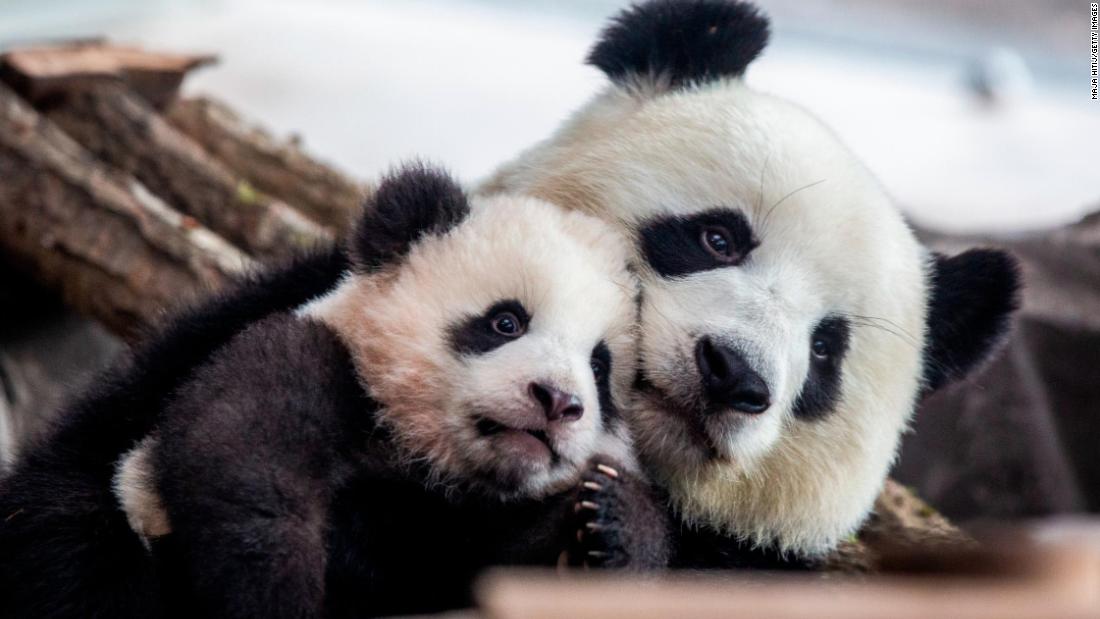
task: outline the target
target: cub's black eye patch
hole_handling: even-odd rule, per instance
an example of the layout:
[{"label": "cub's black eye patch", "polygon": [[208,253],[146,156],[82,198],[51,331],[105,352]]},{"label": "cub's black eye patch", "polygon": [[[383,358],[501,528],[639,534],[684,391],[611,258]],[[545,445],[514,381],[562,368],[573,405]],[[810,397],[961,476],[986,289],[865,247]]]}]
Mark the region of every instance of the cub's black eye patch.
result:
[{"label": "cub's black eye patch", "polygon": [[506,300],[494,304],[481,315],[465,319],[451,326],[449,330],[449,337],[452,348],[460,354],[474,355],[487,353],[525,334],[530,321],[530,317],[523,305],[515,300]]},{"label": "cub's black eye patch", "polygon": [[613,401],[610,386],[610,379],[612,367],[612,355],[605,341],[600,341],[594,348],[591,354],[590,364],[592,368],[598,394],[601,413],[601,419],[606,423],[619,418],[619,412]]},{"label": "cub's black eye patch", "polygon": [[840,397],[842,363],[849,346],[850,334],[850,326],[847,319],[835,316],[825,318],[819,323],[811,335],[808,353],[810,361],[808,374],[794,407],[794,415],[798,418],[806,420],[822,419],[832,411]]},{"label": "cub's black eye patch", "polygon": [[661,277],[676,277],[707,270],[740,265],[759,244],[746,217],[739,211],[721,208],[717,208],[685,217],[677,216],[657,218],[644,225],[640,232],[640,239],[646,260]]}]

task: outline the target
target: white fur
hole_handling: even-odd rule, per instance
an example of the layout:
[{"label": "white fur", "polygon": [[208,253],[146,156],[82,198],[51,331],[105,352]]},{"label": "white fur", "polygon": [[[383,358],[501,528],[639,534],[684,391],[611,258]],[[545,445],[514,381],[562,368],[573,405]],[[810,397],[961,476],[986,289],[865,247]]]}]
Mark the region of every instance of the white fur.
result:
[{"label": "white fur", "polygon": [[153,465],[151,461],[157,442],[155,437],[149,435],[124,455],[117,464],[112,484],[115,496],[126,515],[131,528],[138,534],[144,544],[149,548],[149,540],[168,534],[171,530],[169,519],[157,492]]},{"label": "white fur", "polygon": [[[579,111],[558,133],[505,166],[481,186],[480,193],[526,193],[614,221],[630,232],[654,216],[693,213],[717,207],[740,208],[762,242],[742,265],[671,279],[659,277],[636,256],[645,292],[641,318],[641,366],[665,397],[646,397],[631,415],[640,453],[667,487],[685,518],[711,525],[756,543],[777,543],[782,550],[806,554],[822,554],[856,529],[867,514],[895,456],[900,435],[912,413],[919,385],[926,308],[925,253],[876,180],[826,128],[799,107],[727,80],[672,94],[611,87]],[[729,415],[707,424],[706,431],[721,459],[705,458],[676,409],[696,406],[700,382],[693,357],[694,344],[702,334],[739,347],[770,386],[774,403],[766,413],[753,417]],[[843,368],[842,397],[834,413],[817,422],[796,420],[790,411],[808,372],[810,332],[828,314],[850,315],[853,335]]]}]

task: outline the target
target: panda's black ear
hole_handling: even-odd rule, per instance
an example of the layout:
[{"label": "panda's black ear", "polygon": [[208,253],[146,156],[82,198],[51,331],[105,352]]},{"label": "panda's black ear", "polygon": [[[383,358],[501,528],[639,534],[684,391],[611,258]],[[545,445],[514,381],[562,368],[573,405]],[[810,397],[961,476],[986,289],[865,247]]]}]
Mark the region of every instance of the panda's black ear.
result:
[{"label": "panda's black ear", "polygon": [[588,56],[588,63],[600,69],[617,85],[630,85],[637,82],[652,83],[673,89],[726,77],[739,77],[766,46],[769,38],[769,20],[752,4],[736,0],[650,0],[628,8],[614,18]]},{"label": "panda's black ear", "polygon": [[1006,252],[989,249],[972,249],[952,257],[934,253],[930,271],[930,298],[928,312],[928,341],[924,354],[924,377],[925,393],[933,391],[950,381],[962,378],[991,356],[1006,339],[1009,331],[1012,313],[1019,307],[1020,273],[1016,260]]},{"label": "panda's black ear", "polygon": [[416,242],[426,236],[444,233],[463,221],[470,211],[466,196],[457,183],[446,172],[414,162],[392,172],[383,179],[364,207],[364,212],[355,226],[351,237],[349,250],[355,267],[362,272],[369,272],[402,259]]}]

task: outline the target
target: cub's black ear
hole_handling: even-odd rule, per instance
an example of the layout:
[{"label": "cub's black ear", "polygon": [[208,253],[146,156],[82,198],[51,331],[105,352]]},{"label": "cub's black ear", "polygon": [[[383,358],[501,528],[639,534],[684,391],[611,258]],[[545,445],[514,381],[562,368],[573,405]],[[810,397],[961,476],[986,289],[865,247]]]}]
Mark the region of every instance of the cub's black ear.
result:
[{"label": "cub's black ear", "polygon": [[988,249],[973,249],[952,257],[934,254],[930,270],[930,296],[928,316],[928,341],[924,355],[924,380],[926,393],[933,391],[946,383],[963,377],[989,357],[1006,338],[1010,327],[1011,315],[1019,306],[1020,273],[1016,260],[1006,252]]},{"label": "cub's black ear", "polygon": [[739,77],[764,48],[769,40],[769,21],[753,4],[736,0],[651,0],[628,8],[614,18],[588,56],[588,63],[600,69],[616,84],[627,85],[639,80],[665,85],[672,89],[726,77]]},{"label": "cub's black ear", "polygon": [[462,189],[446,172],[415,162],[396,170],[383,179],[372,196],[366,202],[363,214],[353,230],[349,248],[352,259],[358,270],[368,272],[400,260],[407,254],[413,244],[425,236],[444,233],[460,223],[469,213],[468,201]]}]

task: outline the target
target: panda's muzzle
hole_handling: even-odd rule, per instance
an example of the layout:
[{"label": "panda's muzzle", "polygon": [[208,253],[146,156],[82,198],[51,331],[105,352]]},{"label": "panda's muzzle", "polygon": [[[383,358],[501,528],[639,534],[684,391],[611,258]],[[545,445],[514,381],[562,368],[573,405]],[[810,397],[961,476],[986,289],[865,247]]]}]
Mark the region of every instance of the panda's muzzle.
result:
[{"label": "panda's muzzle", "polygon": [[766,382],[750,365],[741,353],[726,345],[715,342],[705,335],[697,343],[695,353],[696,364],[702,381],[703,391],[712,411],[731,409],[738,412],[753,415],[763,413],[771,406],[770,391]]}]

